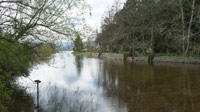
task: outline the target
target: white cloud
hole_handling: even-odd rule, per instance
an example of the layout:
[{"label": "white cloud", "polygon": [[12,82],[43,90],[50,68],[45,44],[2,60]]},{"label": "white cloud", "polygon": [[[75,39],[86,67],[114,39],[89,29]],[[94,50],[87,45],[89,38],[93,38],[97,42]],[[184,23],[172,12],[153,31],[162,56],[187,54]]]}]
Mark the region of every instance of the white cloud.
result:
[{"label": "white cloud", "polygon": [[[107,11],[109,7],[111,7],[114,3],[115,0],[87,0],[90,5],[91,5],[92,9],[92,16],[89,16],[85,19],[87,19],[88,24],[94,28],[98,28],[99,30],[101,22],[101,18],[104,14],[106,10]],[[120,0],[121,3],[125,3],[126,0]]]}]

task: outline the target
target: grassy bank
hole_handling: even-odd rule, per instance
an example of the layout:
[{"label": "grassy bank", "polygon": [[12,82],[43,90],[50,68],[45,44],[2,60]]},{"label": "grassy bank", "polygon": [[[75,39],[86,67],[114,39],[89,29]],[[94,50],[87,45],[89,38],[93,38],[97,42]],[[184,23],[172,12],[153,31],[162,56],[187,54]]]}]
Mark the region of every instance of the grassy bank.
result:
[{"label": "grassy bank", "polygon": [[[178,63],[193,64],[200,64],[200,58],[196,56],[194,56],[184,57],[184,56],[180,54],[170,53],[157,53],[153,61],[156,63]],[[134,57],[134,59],[131,57],[127,57],[126,60],[129,61],[147,62],[148,58],[148,56],[147,55],[139,54],[135,54],[138,55]],[[90,52],[73,52],[74,55],[90,56],[92,56],[92,53]],[[119,52],[121,53],[117,53],[120,54],[128,55],[128,52]]]},{"label": "grassy bank", "polygon": [[92,56],[92,53],[90,52],[73,52],[72,54],[76,55],[87,56]]}]

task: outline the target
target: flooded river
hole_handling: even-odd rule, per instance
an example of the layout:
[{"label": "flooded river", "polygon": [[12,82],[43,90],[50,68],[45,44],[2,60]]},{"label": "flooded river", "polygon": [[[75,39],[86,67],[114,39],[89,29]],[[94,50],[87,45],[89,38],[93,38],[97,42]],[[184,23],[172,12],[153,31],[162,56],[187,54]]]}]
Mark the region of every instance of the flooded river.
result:
[{"label": "flooded river", "polygon": [[[113,60],[106,60],[81,56],[74,56],[68,51],[56,53],[54,57],[48,64],[44,63],[37,65],[31,70],[30,79],[34,80],[38,79],[42,81],[40,84],[40,106],[44,112],[198,112],[200,109],[200,65],[174,64],[159,64],[149,65],[145,63],[132,63]],[[27,92],[31,94],[36,102],[36,85],[27,78],[19,79],[20,84],[28,88]]]}]

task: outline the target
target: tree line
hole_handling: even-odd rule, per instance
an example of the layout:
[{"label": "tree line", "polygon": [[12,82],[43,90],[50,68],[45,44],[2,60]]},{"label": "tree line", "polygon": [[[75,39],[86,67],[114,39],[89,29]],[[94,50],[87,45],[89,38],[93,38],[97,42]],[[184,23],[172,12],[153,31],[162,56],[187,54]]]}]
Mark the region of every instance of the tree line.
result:
[{"label": "tree line", "polygon": [[116,2],[108,12],[103,18],[101,25],[101,31],[97,35],[96,42],[100,47],[101,51],[106,52],[114,52],[129,51],[129,55],[134,57],[139,54],[148,55],[150,60],[154,60],[153,59],[156,53],[174,53],[178,55],[189,56],[200,56],[200,9],[200,0],[127,0],[122,9],[119,11],[119,2]]}]

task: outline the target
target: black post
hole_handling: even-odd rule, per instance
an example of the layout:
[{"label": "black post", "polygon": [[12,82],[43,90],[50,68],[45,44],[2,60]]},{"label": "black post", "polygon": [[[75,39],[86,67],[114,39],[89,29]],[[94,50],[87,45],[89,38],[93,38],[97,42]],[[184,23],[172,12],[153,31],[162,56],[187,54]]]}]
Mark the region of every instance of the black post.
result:
[{"label": "black post", "polygon": [[37,84],[37,108],[38,112],[39,112],[39,83],[41,83],[41,81],[39,80],[35,80],[35,81]]}]

